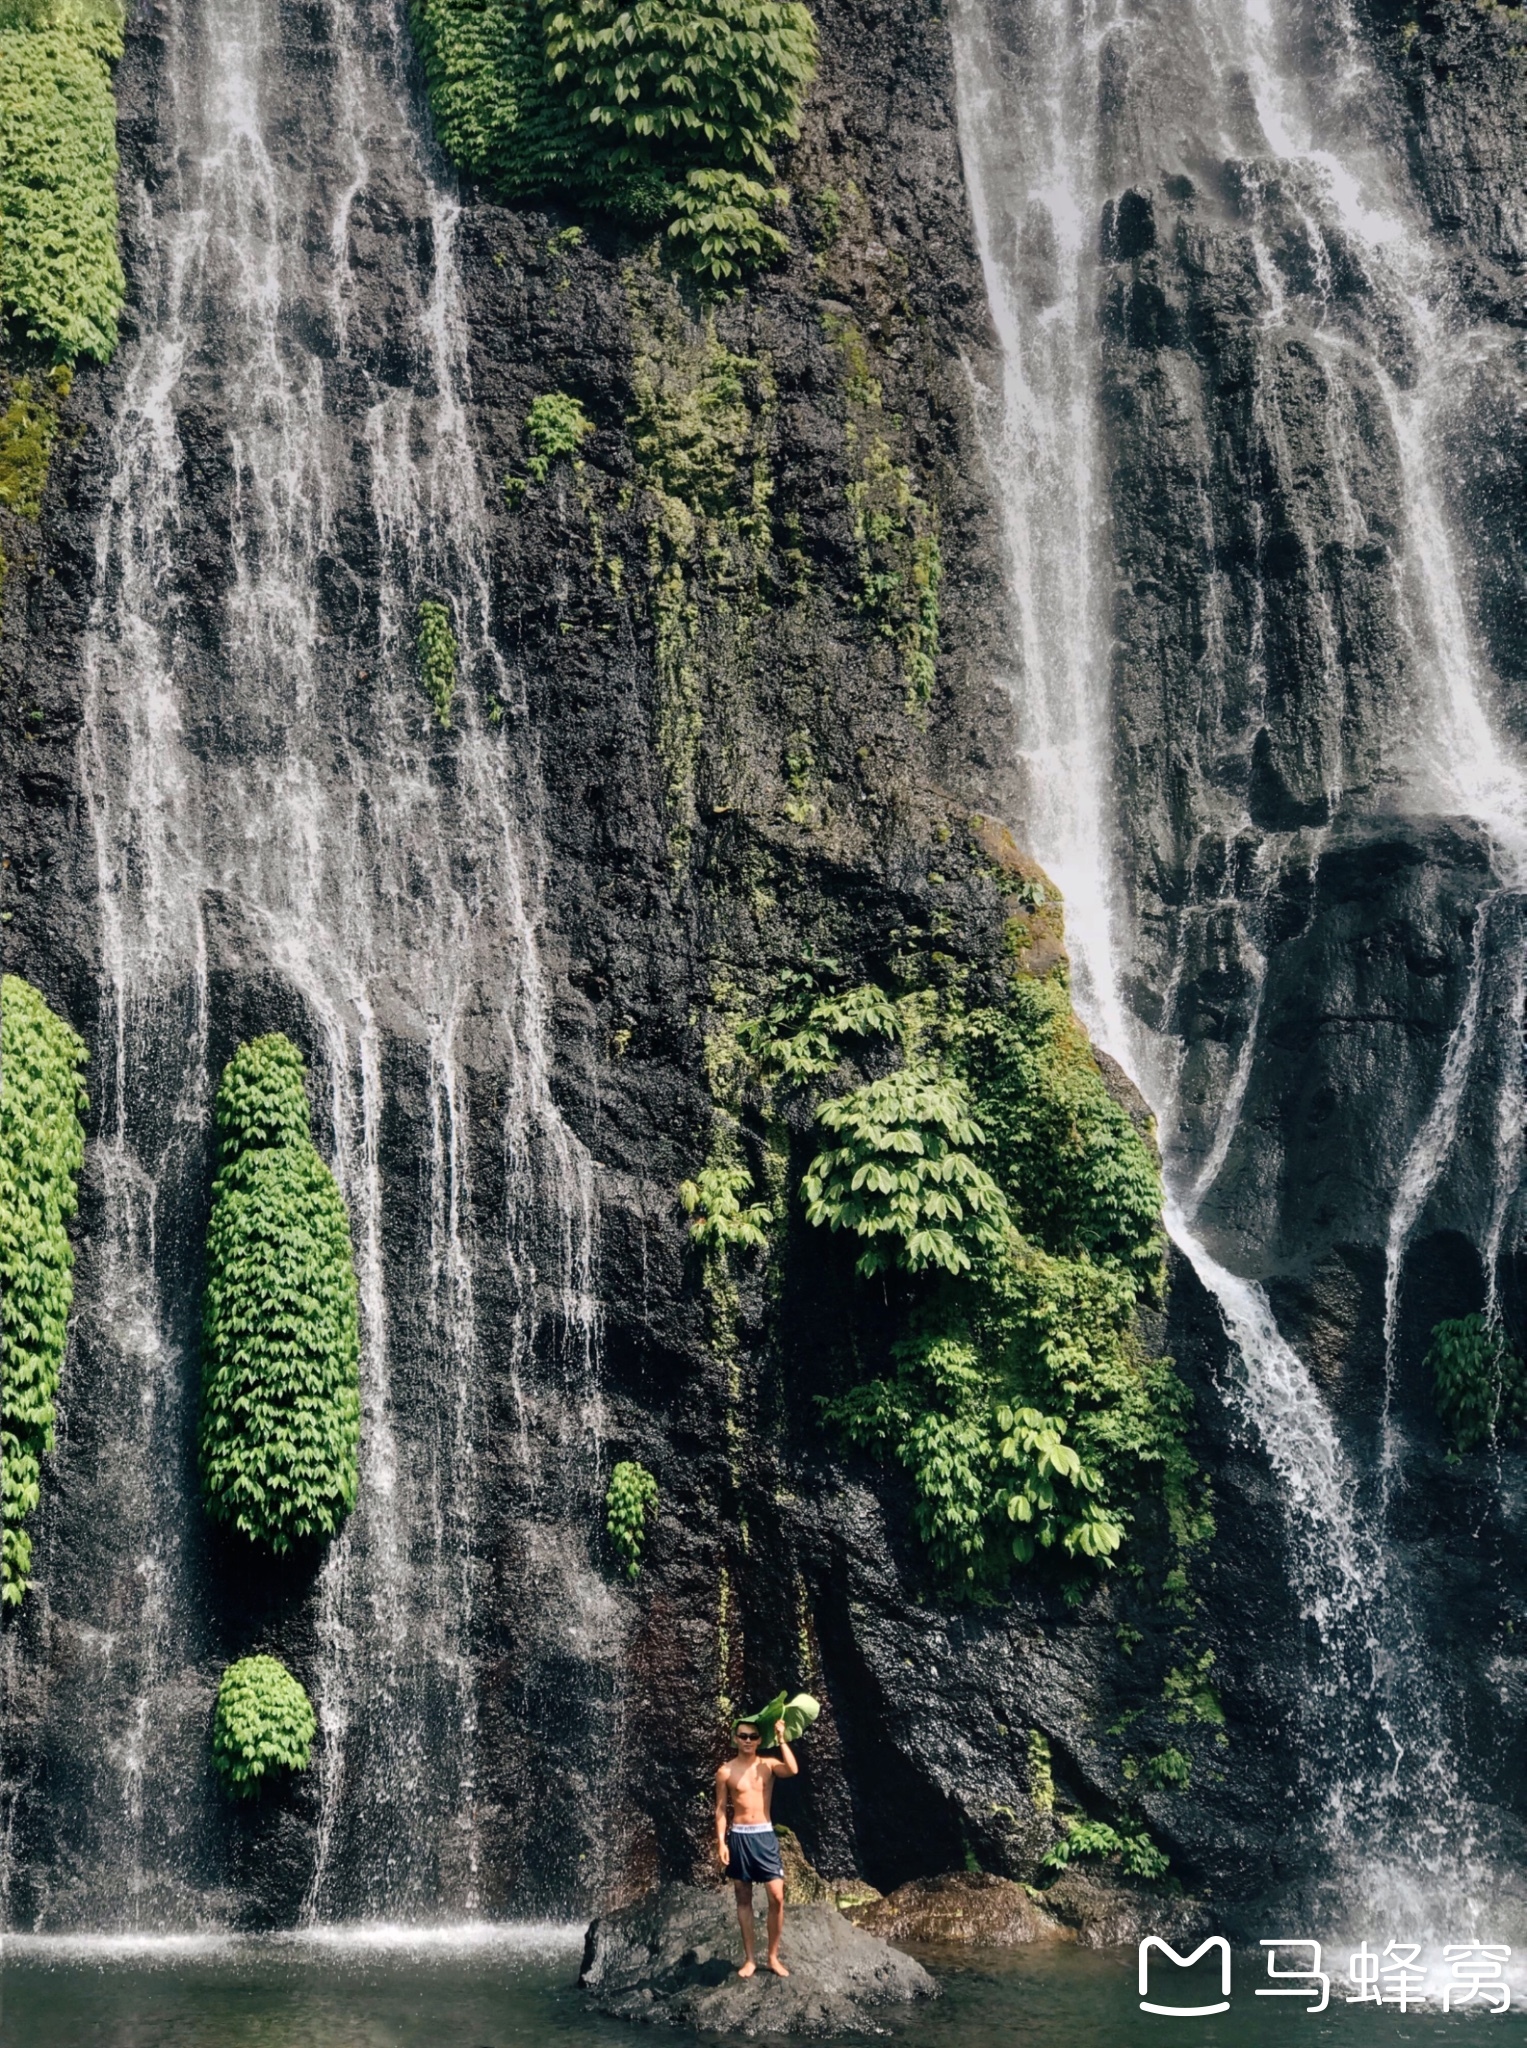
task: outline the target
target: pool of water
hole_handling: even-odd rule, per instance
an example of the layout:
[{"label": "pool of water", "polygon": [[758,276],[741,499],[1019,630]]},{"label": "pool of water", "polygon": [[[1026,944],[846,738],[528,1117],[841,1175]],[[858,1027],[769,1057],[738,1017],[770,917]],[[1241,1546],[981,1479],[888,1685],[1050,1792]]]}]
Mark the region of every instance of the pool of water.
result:
[{"label": "pool of water", "polygon": [[[379,1930],[318,1938],[136,1942],[7,1941],[0,1955],[0,2040],[5,2048],[533,2048],[657,2048],[663,2036],[588,2014],[574,1985],[580,1942],[571,1929],[483,1930],[433,1938]],[[1389,2048],[1389,2043],[1448,2041],[1476,2048],[1527,2043],[1527,2014],[1401,2012],[1335,2003],[1317,2018],[1292,2001],[1258,2000],[1251,1993],[1264,1968],[1259,1958],[1238,1959],[1230,2012],[1185,2022],[1140,2014],[1133,1952],[1094,1953],[1037,1948],[1017,1951],[924,1955],[944,1987],[938,2002],[889,2019],[879,2031],[888,2048],[1119,2048],[1155,2042],[1161,2048],[1292,2048],[1336,2041],[1340,2048]]]}]

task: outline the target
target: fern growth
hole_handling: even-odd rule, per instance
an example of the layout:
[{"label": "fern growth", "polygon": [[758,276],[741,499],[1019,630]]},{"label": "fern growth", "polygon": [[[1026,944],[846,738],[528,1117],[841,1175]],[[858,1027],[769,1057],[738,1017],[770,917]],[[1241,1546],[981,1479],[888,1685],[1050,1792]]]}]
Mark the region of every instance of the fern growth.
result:
[{"label": "fern growth", "polygon": [[1007,1225],[1005,1200],[998,1185],[971,1155],[985,1135],[972,1116],[964,1084],[927,1061],[916,1061],[821,1107],[817,1120],[841,1142],[817,1154],[801,1183],[809,1223],[852,1231],[867,1243],[856,1268],[866,1278],[895,1265],[913,1273],[936,1267],[953,1274],[970,1271],[974,1258],[1001,1245]]},{"label": "fern growth", "polygon": [[412,0],[410,13],[441,143],[461,168],[512,197],[557,194],[645,229],[668,229],[665,245],[677,266],[712,284],[731,281],[782,252],[784,239],[763,217],[783,197],[773,185],[775,147],[797,136],[802,98],[817,68],[816,30],[801,0],[589,0],[538,7],[525,0]]},{"label": "fern growth", "polygon": [[0,1461],[3,1465],[3,1520],[0,1524],[0,1603],[19,1605],[29,1584],[32,1550],[25,1523],[40,1502],[41,1460],[53,1447],[55,1398],[65,1350],[73,1284],[73,1254],[65,1226],[76,1211],[78,1177],[85,1153],[81,1113],[87,1104],[78,1073],[87,1056],[83,1043],[27,981],[7,974],[0,982]]},{"label": "fern growth", "polygon": [[125,284],[118,254],[116,115],[110,66],[122,54],[121,10],[114,0],[0,0],[0,317],[11,336],[48,348],[64,362],[85,354],[105,362],[115,347]]},{"label": "fern growth", "polygon": [[279,1554],[301,1540],[333,1535],[355,1503],[359,1431],[358,1302],[347,1215],[335,1180],[312,1146],[302,1058],[288,1039],[275,1034],[243,1045],[225,1070],[215,1107],[220,1153],[208,1233],[201,1455],[206,1503],[212,1517]]},{"label": "fern growth", "polygon": [[1516,1433],[1527,1420],[1527,1368],[1507,1343],[1502,1332],[1478,1314],[1439,1322],[1433,1329],[1425,1367],[1432,1380],[1439,1413],[1459,1452],[1465,1454],[1484,1443]]}]

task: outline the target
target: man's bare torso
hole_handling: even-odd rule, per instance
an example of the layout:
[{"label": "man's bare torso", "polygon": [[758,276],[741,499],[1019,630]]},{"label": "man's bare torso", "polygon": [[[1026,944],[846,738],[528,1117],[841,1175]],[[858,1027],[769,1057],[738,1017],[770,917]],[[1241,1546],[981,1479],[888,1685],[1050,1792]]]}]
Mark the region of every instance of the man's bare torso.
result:
[{"label": "man's bare torso", "polygon": [[732,1825],[762,1825],[771,1821],[772,1792],[776,1774],[770,1760],[755,1756],[749,1760],[734,1759],[723,1766],[719,1774],[726,1788]]}]

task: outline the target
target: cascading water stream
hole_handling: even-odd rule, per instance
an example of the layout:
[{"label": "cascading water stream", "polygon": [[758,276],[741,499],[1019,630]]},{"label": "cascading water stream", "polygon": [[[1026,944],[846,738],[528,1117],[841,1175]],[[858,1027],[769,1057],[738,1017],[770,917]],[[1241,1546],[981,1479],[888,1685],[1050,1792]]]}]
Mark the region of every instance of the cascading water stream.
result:
[{"label": "cascading water stream", "polygon": [[[1093,1035],[1140,1079],[1164,1134],[1171,1234],[1217,1302],[1241,1365],[1228,1394],[1273,1466],[1287,1508],[1291,1580],[1316,1641],[1306,1738],[1320,1780],[1307,1788],[1332,1876],[1326,1906],[1403,1938],[1456,1938],[1479,1917],[1476,1824],[1404,1576],[1358,1466],[1260,1287],[1204,1242],[1199,1218],[1236,1137],[1258,1046],[1268,949],[1243,909],[1272,879],[1196,911],[1251,993],[1240,1049],[1187,1093],[1184,1046],[1171,1031],[1187,914],[1167,942],[1137,926],[1116,850],[1125,836],[1107,619],[1100,220],[1126,195],[1219,164],[1239,194],[1261,306],[1252,415],[1274,468],[1286,466],[1274,345],[1294,321],[1319,362],[1350,356],[1386,412],[1404,503],[1391,606],[1413,681],[1411,702],[1395,705],[1380,779],[1413,811],[1463,818],[1486,832],[1501,890],[1514,904],[1527,876],[1527,776],[1496,733],[1445,516],[1437,468],[1452,356],[1478,344],[1449,336],[1439,265],[1362,127],[1376,88],[1344,7],[1302,11],[1299,0],[1196,0],[1164,10],[1152,0],[964,0],[953,16],[962,149],[1002,366],[988,434],[1008,539],[1027,840],[1065,892],[1077,1003]],[[1416,1132],[1392,1199],[1385,1337],[1390,1353],[1406,1246],[1456,1137],[1459,1105],[1477,1069],[1475,1038],[1495,912],[1486,902],[1475,926],[1473,968],[1430,1112]],[[1328,824],[1345,813],[1351,773],[1333,610],[1317,588],[1304,618],[1325,696],[1305,720]],[[1210,786],[1230,631],[1204,472],[1195,480],[1206,528],[1201,671],[1217,688],[1180,744],[1184,782]],[[1493,1270],[1504,1237],[1521,1146],[1520,995],[1509,1055],[1498,1061],[1491,1116],[1496,1191],[1485,1236]],[[1334,525],[1349,546],[1371,540],[1340,366],[1325,377]],[[1354,333],[1333,309],[1333,247],[1380,308],[1371,333]],[[1268,686],[1261,582],[1242,636],[1251,698]],[[1314,886],[1328,825],[1289,834]],[[1250,816],[1230,809],[1208,823],[1254,842]],[[1497,961],[1510,989],[1522,985],[1520,946]]]},{"label": "cascading water stream", "polygon": [[[101,1213],[80,1260],[79,1323],[108,1512],[88,1585],[49,1588],[48,1639],[74,1676],[51,1675],[51,1712],[87,1714],[102,1733],[93,1780],[57,1818],[75,1887],[48,1902],[49,1925],[166,1926],[217,1919],[224,1820],[209,1803],[205,1718],[219,1663],[249,1646],[206,1608],[207,1538],[194,1497],[195,1284],[209,1170],[207,1123],[217,1061],[254,1030],[291,1029],[312,1058],[316,1128],[350,1205],[363,1317],[361,1500],[319,1570],[309,1674],[320,1718],[317,1819],[303,1918],[480,1910],[480,1636],[488,1624],[477,1470],[510,1388],[518,1530],[536,1621],[517,1645],[521,1713],[587,1775],[618,1702],[619,1620],[588,1553],[600,1453],[590,1164],[552,1103],[532,870],[536,789],[524,757],[516,680],[499,654],[486,521],[466,403],[467,346],[454,244],[458,212],[421,145],[401,10],[381,0],[305,14],[301,45],[283,45],[277,0],[175,0],[155,58],[165,174],[128,201],[138,326],[115,366],[111,493],[99,527],[80,745],[102,934],[94,1163]],[[422,599],[450,606],[461,675],[448,734],[437,730],[412,655]],[[597,1845],[567,1836],[545,1859],[552,1886],[598,1885]],[[539,1700],[579,1666],[584,1705]],[[520,1837],[556,1824],[527,1801]]]}]

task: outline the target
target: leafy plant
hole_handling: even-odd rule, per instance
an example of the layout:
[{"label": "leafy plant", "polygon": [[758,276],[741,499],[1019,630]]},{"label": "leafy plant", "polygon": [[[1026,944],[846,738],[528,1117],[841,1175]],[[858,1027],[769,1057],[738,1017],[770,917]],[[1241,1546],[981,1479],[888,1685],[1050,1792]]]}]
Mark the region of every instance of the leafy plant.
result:
[{"label": "leafy plant", "polygon": [[410,18],[423,60],[432,109],[442,144],[461,167],[514,197],[557,193],[646,229],[670,229],[669,254],[703,281],[727,281],[779,253],[783,240],[760,216],[774,200],[772,148],[797,136],[802,97],[816,69],[816,38],[810,15],[798,0],[586,0],[537,8],[518,0],[411,0]]},{"label": "leafy plant", "polygon": [[999,1457],[1018,1468],[1022,1477],[999,1488],[999,1502],[1017,1529],[1012,1539],[1013,1554],[1021,1563],[1031,1561],[1037,1548],[1049,1548],[1058,1543],[1065,1552],[1104,1560],[1120,1547],[1125,1531],[1095,1500],[1084,1498],[1102,1491],[1102,1479],[1084,1465],[1076,1449],[1064,1441],[1065,1423],[1029,1407],[1011,1408],[1004,1403],[996,1409]]},{"label": "leafy plant", "polygon": [[255,1798],[278,1773],[299,1772],[308,1768],[317,1722],[304,1686],[276,1659],[265,1654],[241,1659],[223,1670],[214,1711],[212,1746],[214,1764],[228,1792],[236,1798]]},{"label": "leafy plant", "polygon": [[458,648],[449,608],[439,601],[426,599],[419,604],[417,618],[416,655],[420,677],[442,728],[450,730],[450,713],[456,687]]},{"label": "leafy plant", "polygon": [[551,8],[543,18],[549,74],[575,113],[609,140],[608,163],[622,168],[697,161],[773,171],[771,146],[797,136],[802,95],[816,72],[815,26],[799,0],[579,0],[572,8]]},{"label": "leafy plant", "polygon": [[1424,1365],[1432,1379],[1438,1411],[1459,1452],[1466,1453],[1486,1442],[1517,1432],[1527,1420],[1527,1367],[1509,1346],[1501,1330],[1477,1314],[1436,1324]]},{"label": "leafy plant", "polygon": [[290,1040],[278,1034],[243,1044],[225,1069],[214,1110],[220,1145],[207,1246],[201,1458],[206,1504],[212,1517],[279,1554],[300,1540],[333,1535],[355,1503],[359,1436],[358,1299],[346,1209],[332,1175],[312,1146],[302,1058]]},{"label": "leafy plant", "polygon": [[856,1268],[866,1278],[893,1266],[915,1273],[934,1267],[953,1274],[969,1271],[974,1257],[1001,1246],[1007,1226],[1006,1204],[1000,1188],[970,1153],[985,1137],[972,1115],[964,1084],[926,1060],[916,1060],[821,1107],[817,1120],[842,1142],[817,1154],[801,1183],[809,1223],[850,1230],[867,1242]]},{"label": "leafy plant", "polygon": [[1170,1747],[1144,1760],[1139,1777],[1148,1786],[1154,1789],[1187,1789],[1191,1784],[1192,1758],[1179,1748]]},{"label": "leafy plant", "polygon": [[1213,1651],[1204,1651],[1195,1659],[1168,1672],[1163,1683],[1162,1697],[1168,1704],[1167,1720],[1175,1725],[1184,1725],[1191,1722],[1221,1728],[1225,1722],[1224,1711],[1208,1677],[1216,1658]]},{"label": "leafy plant", "polygon": [[1062,979],[1017,976],[1006,1002],[968,1015],[954,1048],[954,1063],[979,1103],[993,1157],[1018,1229],[1054,1254],[1117,1268],[1148,1299],[1160,1289],[1164,1248],[1160,1175],[1149,1148],[1124,1109],[1111,1098]]},{"label": "leafy plant", "polygon": [[802,1693],[788,1697],[782,1689],[755,1715],[741,1717],[733,1726],[752,1725],[758,1729],[760,1737],[759,1748],[761,1753],[776,1746],[775,1723],[783,1721],[786,1741],[793,1744],[816,1722],[820,1714],[820,1703],[810,1694]]},{"label": "leafy plant", "polygon": [[545,482],[551,461],[560,456],[576,456],[583,440],[595,430],[578,399],[558,391],[535,398],[529,410],[525,426],[534,451],[527,464],[530,476],[537,482]]},{"label": "leafy plant", "polygon": [[1042,1860],[1046,1868],[1065,1869],[1073,1860],[1086,1857],[1117,1858],[1125,1874],[1156,1880],[1169,1868],[1169,1859],[1143,1830],[1123,1834],[1106,1822],[1072,1820],[1067,1822],[1067,1833],[1049,1849]]},{"label": "leafy plant", "polygon": [[659,1497],[656,1480],[650,1472],[637,1461],[619,1461],[613,1469],[606,1496],[607,1533],[628,1577],[633,1580],[638,1577],[648,1515],[655,1511]]},{"label": "leafy plant", "polygon": [[13,335],[52,350],[65,363],[85,354],[105,362],[115,347],[125,284],[117,250],[116,111],[109,66],[122,54],[121,7],[92,0],[0,0],[0,317]]},{"label": "leafy plant", "polygon": [[929,702],[936,676],[943,563],[935,516],[927,500],[915,490],[911,469],[895,462],[888,441],[879,433],[862,434],[850,433],[859,473],[846,487],[860,579],[853,602],[879,635],[899,650],[908,714],[916,714]]},{"label": "leafy plant", "polygon": [[53,1448],[55,1401],[71,1309],[73,1254],[66,1227],[77,1208],[77,1180],[85,1156],[81,1112],[87,1103],[78,1072],[88,1056],[82,1041],[25,979],[7,974],[0,981],[0,1462],[3,1466],[3,1520],[0,1524],[0,1603],[19,1606],[29,1583],[32,1553],[26,1521],[40,1503],[41,1459]]},{"label": "leafy plant", "polygon": [[783,257],[789,249],[785,236],[764,217],[787,202],[784,188],[766,185],[736,170],[691,170],[673,193],[674,214],[665,232],[666,246],[680,269],[710,288],[742,283],[754,271]]},{"label": "leafy plant", "polygon": [[754,1191],[751,1170],[739,1163],[708,1163],[693,1181],[682,1182],[679,1192],[681,1205],[692,1218],[691,1233],[699,1245],[727,1250],[764,1249],[768,1244],[768,1230],[774,1218],[767,1204],[744,1202],[743,1197]]}]

